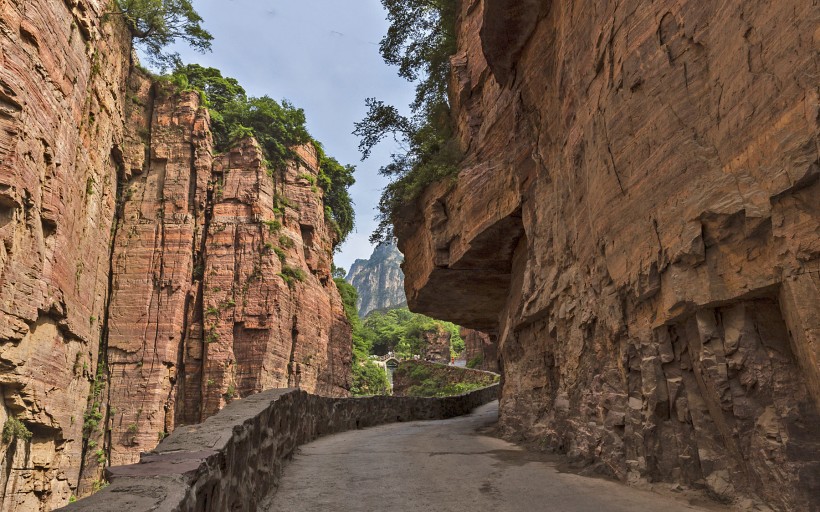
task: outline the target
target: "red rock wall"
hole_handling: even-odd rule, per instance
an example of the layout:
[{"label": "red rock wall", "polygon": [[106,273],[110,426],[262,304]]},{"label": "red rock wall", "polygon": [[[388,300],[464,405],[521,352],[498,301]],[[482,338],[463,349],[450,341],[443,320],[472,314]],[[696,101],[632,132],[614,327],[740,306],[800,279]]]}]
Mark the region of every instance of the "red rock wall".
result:
[{"label": "red rock wall", "polygon": [[432,185],[419,202],[416,215],[398,225],[410,308],[498,335],[503,383],[501,429],[552,447],[628,481],[671,481],[697,486],[724,500],[754,494],[780,510],[809,510],[820,502],[820,350],[820,188],[818,55],[820,12],[815,4],[800,0],[708,3],[691,1],[557,2],[463,1],[458,54],[453,59],[452,103],[466,157],[457,186]]},{"label": "red rock wall", "polygon": [[[330,271],[334,239],[325,221],[321,191],[312,186],[308,178],[319,173],[314,148],[300,148],[298,161],[283,170],[268,171],[261,149],[253,139],[243,140],[228,152],[215,157],[207,110],[200,108],[198,93],[175,93],[168,85],[154,84],[135,76],[131,78],[130,136],[125,164],[131,175],[125,186],[123,215],[115,236],[113,288],[108,346],[110,377],[110,464],[115,465],[137,462],[140,452],[149,450],[178,425],[197,423],[219,411],[228,401],[274,387],[296,387],[327,396],[344,396],[349,386],[351,334]],[[288,283],[282,276],[285,266],[302,273],[304,278]]]},{"label": "red rock wall", "polygon": [[[317,158],[312,146],[298,149],[299,162],[270,174],[255,141],[245,141],[225,155],[214,155],[209,116],[195,93],[178,94],[131,69],[130,38],[115,16],[102,17],[110,2],[87,0],[0,1],[0,387],[3,399],[0,422],[18,418],[32,436],[0,441],[3,470],[0,474],[0,511],[51,510],[100,487],[105,465],[131,463],[180,424],[196,423],[218,411],[227,401],[272,387],[299,387],[314,393],[343,397],[349,388],[351,332],[330,273],[334,236],[325,221],[321,191],[310,185],[309,175],[317,175]],[[281,275],[286,265],[304,276],[288,285]]]},{"label": "red rock wall", "polygon": [[0,424],[15,416],[24,423],[33,436],[0,443],[4,469],[0,474],[0,510],[48,510],[66,503],[78,483],[83,449],[82,432],[87,399],[97,364],[107,301],[110,260],[110,237],[116,204],[118,176],[117,154],[122,146],[124,87],[130,64],[130,50],[122,28],[115,18],[103,23],[100,17],[110,4],[101,0],[48,1],[0,0],[0,240],[0,385],[3,401],[0,411]]},{"label": "red rock wall", "polygon": [[494,334],[489,334],[475,330],[462,328],[460,334],[465,343],[465,350],[464,357],[468,364],[473,364],[472,368],[485,371],[495,372],[499,372],[498,361],[498,349],[497,338]]},{"label": "red rock wall", "polygon": [[199,97],[191,92],[176,98],[172,93],[134,76],[129,91],[129,129],[131,135],[125,165],[129,172],[128,180],[123,185],[123,208],[114,239],[112,294],[107,344],[110,379],[109,401],[110,443],[110,463],[116,465],[132,462],[135,451],[151,449],[165,433],[173,429],[181,342],[185,339],[186,327],[197,285],[193,276],[200,252],[212,155],[207,112],[199,108]]}]

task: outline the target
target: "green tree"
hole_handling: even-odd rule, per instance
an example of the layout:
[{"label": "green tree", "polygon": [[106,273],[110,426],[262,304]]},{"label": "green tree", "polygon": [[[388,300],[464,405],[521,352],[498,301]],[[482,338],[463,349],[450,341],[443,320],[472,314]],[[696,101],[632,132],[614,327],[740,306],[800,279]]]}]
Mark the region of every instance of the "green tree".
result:
[{"label": "green tree", "polygon": [[[331,265],[331,270],[332,276],[336,279],[344,280],[347,274],[347,272],[344,268],[336,266],[334,262]],[[354,290],[355,292],[355,287]]]},{"label": "green tree", "polygon": [[165,48],[179,40],[185,41],[196,50],[204,53],[211,50],[212,35],[201,26],[202,19],[194,9],[190,0],[115,0],[116,13],[122,15],[133,37],[142,45],[150,60],[161,68],[166,68],[179,62],[178,53],[166,53]]},{"label": "green tree", "polygon": [[342,165],[336,159],[325,154],[320,144],[315,142],[320,151],[319,165],[320,169],[318,183],[325,192],[324,200],[327,216],[335,228],[340,240],[344,241],[355,226],[355,213],[352,199],[348,190],[355,182],[355,167],[348,165]]},{"label": "green tree", "polygon": [[426,348],[425,333],[436,331],[449,333],[451,341],[451,354],[457,357],[464,349],[464,343],[459,334],[460,328],[452,323],[433,319],[424,315],[414,313],[405,308],[397,308],[386,311],[376,311],[367,316],[362,323],[360,332],[373,354],[382,355],[393,352],[401,357],[408,358],[422,354]]},{"label": "green tree", "polygon": [[371,347],[369,343],[369,339],[362,335],[362,323],[357,314],[356,303],[358,299],[358,293],[354,287],[341,278],[334,279],[343,302],[343,306],[347,317],[353,329],[353,341],[352,382],[351,393],[357,396],[387,394],[389,386],[389,382],[385,370],[370,359]]},{"label": "green tree", "polygon": [[228,135],[232,128],[225,123],[224,112],[233,112],[241,109],[247,102],[247,94],[235,78],[224,77],[219,70],[211,67],[204,67],[197,64],[176,67],[172,77],[182,89],[193,89],[203,92],[211,115],[212,127],[218,146],[225,146],[229,139]]},{"label": "green tree", "polygon": [[312,141],[305,125],[306,120],[303,110],[295,107],[284,99],[281,104],[268,96],[257,98],[249,98],[245,104],[232,104],[223,114],[226,124],[231,128],[228,134],[228,140],[220,141],[222,147],[226,147],[232,143],[242,128],[250,129],[262,147],[268,159],[275,168],[282,169],[286,165],[286,161],[294,158],[293,148]]},{"label": "green tree", "polygon": [[246,93],[236,79],[223,76],[220,70],[210,67],[204,67],[198,64],[189,64],[178,68],[174,71],[173,76],[184,76],[189,87],[204,92],[207,97],[209,108],[223,113],[229,105],[246,103],[247,99]]},{"label": "green tree", "polygon": [[412,113],[410,117],[402,115],[397,108],[370,97],[366,102],[368,112],[365,118],[355,125],[354,134],[360,137],[360,150],[364,159],[369,157],[373,148],[387,136],[392,136],[406,151],[394,154],[391,162],[380,170],[381,174],[390,178],[391,182],[383,191],[378,208],[378,227],[371,237],[372,242],[384,242],[393,237],[394,218],[401,206],[412,201],[431,183],[456,174],[461,154],[454,138],[447,89],[450,66],[449,58],[457,50],[455,29],[457,8],[457,0],[381,0],[387,11],[390,24],[387,35],[381,40],[380,49],[385,62],[399,67],[399,75],[416,83],[416,97],[410,108]]},{"label": "green tree", "polygon": [[447,103],[447,86],[450,70],[450,56],[457,51],[456,22],[458,6],[457,0],[381,0],[387,12],[390,25],[387,33],[380,43],[380,52],[386,63],[399,67],[399,75],[409,81],[417,82],[415,100],[411,107],[414,113],[420,114],[425,117],[441,105]]}]

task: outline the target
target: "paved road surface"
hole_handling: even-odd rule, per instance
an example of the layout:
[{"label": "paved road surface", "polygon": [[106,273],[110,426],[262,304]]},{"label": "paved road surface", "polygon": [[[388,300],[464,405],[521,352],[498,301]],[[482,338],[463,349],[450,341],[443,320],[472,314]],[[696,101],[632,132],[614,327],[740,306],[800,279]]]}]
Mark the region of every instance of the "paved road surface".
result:
[{"label": "paved road surface", "polygon": [[642,511],[687,512],[708,510],[656,494],[627,487],[614,482],[559,472],[547,457],[527,452],[512,444],[476,432],[497,420],[497,401],[476,410],[472,415],[449,420],[401,423],[344,433],[320,439],[305,446],[286,468],[278,493],[270,497],[262,509],[271,512],[376,512],[456,512],[637,512]]}]

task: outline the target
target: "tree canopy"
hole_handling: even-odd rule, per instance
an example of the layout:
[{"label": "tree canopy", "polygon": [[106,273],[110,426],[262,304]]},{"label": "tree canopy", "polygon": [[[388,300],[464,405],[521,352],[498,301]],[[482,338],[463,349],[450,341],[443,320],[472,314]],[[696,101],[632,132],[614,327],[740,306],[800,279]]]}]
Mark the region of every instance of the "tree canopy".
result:
[{"label": "tree canopy", "polygon": [[385,355],[389,352],[393,352],[403,358],[409,358],[420,355],[425,351],[427,341],[424,337],[424,333],[434,331],[450,333],[451,352],[454,357],[464,352],[464,341],[460,335],[460,327],[452,323],[434,319],[421,314],[413,313],[407,307],[381,311],[374,311],[364,319],[360,332],[361,338],[372,353],[378,355]]},{"label": "tree canopy", "polygon": [[320,171],[317,183],[325,191],[324,200],[326,215],[332,222],[342,242],[355,227],[355,213],[352,199],[348,190],[355,182],[355,167],[351,165],[342,165],[334,158],[326,155],[321,145],[317,142],[316,144],[320,151]]},{"label": "tree canopy", "polygon": [[354,134],[360,137],[360,150],[364,160],[369,157],[373,148],[387,136],[392,136],[405,150],[393,155],[391,162],[380,170],[381,174],[390,178],[391,182],[382,193],[378,209],[379,226],[371,237],[371,242],[384,242],[393,237],[394,217],[400,207],[413,200],[431,183],[456,174],[461,154],[454,138],[447,91],[451,55],[456,51],[456,29],[457,0],[381,0],[387,11],[390,28],[380,44],[381,57],[389,64],[398,66],[400,76],[416,83],[415,101],[410,106],[411,116],[403,116],[397,108],[374,98],[366,99],[368,113],[363,120],[355,124]]},{"label": "tree canopy", "polygon": [[417,82],[415,101],[411,107],[414,113],[425,116],[442,104],[447,104],[447,86],[450,70],[449,58],[456,52],[456,17],[458,5],[457,0],[381,0],[387,12],[390,25],[387,33],[380,43],[380,52],[386,63],[399,67],[398,75],[410,81]]},{"label": "tree canopy", "polygon": [[195,10],[190,0],[115,0],[116,13],[122,15],[132,35],[143,47],[150,60],[161,68],[166,68],[179,62],[178,54],[166,52],[165,48],[179,40],[185,41],[196,50],[204,53],[211,50],[212,35],[202,27],[202,19]]}]

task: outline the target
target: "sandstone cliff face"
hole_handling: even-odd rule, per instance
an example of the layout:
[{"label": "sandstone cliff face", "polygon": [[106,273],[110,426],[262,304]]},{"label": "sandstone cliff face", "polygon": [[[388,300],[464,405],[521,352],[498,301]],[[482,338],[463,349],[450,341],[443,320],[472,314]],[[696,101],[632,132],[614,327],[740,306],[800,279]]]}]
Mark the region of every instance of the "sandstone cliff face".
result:
[{"label": "sandstone cliff face", "polygon": [[114,16],[102,21],[110,2],[77,0],[70,2],[0,2],[0,350],[1,423],[17,417],[31,434],[0,442],[4,471],[0,472],[0,510],[50,510],[99,486],[104,465],[134,462],[177,426],[201,421],[234,399],[271,387],[300,387],[313,393],[345,396],[349,387],[351,333],[331,273],[333,231],[326,226],[321,192],[309,183],[319,170],[313,147],[299,148],[297,160],[285,169],[267,171],[259,146],[252,140],[242,141],[226,154],[214,155],[209,116],[196,93],[177,93],[131,69],[129,36]]},{"label": "sandstone cliff face", "polygon": [[0,2],[0,240],[0,385],[3,399],[0,422],[17,417],[33,435],[26,441],[22,436],[0,443],[4,471],[0,472],[0,510],[49,510],[67,501],[78,483],[83,449],[82,434],[86,402],[99,358],[99,348],[106,315],[110,261],[109,240],[115,213],[119,172],[116,155],[122,145],[124,86],[130,64],[128,40],[117,22],[101,23],[101,14],[108,9],[109,1],[36,2],[12,0]]},{"label": "sandstone cliff face", "polygon": [[470,329],[461,328],[460,335],[463,339],[465,344],[464,358],[470,367],[479,370],[494,372],[499,372],[498,359],[498,349],[497,336]]},{"label": "sandstone cliff face", "polygon": [[351,332],[330,274],[334,241],[325,219],[321,191],[310,184],[318,173],[318,156],[312,147],[299,148],[297,161],[280,171],[266,170],[262,151],[252,138],[239,142],[227,154],[214,155],[207,110],[200,108],[198,93],[174,93],[169,87],[132,77],[133,92],[125,166],[130,174],[124,190],[124,210],[115,234],[108,362],[111,374],[109,396],[110,464],[131,464],[178,425],[196,423],[219,411],[228,402],[268,388],[296,387],[327,396],[345,396],[349,387]]},{"label": "sandstone cliff face", "polygon": [[376,247],[369,260],[356,260],[352,266],[346,278],[357,290],[359,295],[358,310],[361,317],[367,316],[371,311],[390,309],[406,305],[406,298],[404,294],[404,278],[401,268],[403,257],[394,244],[383,244]]},{"label": "sandstone cliff face", "polygon": [[432,185],[418,203],[417,215],[398,226],[409,305],[414,310],[498,335],[503,381],[500,424],[508,435],[537,441],[600,466],[623,480],[685,482],[725,499],[755,494],[780,510],[813,510],[820,501],[820,219],[820,195],[818,54],[820,11],[810,2],[617,2],[462,1],[458,54],[453,59],[452,97],[460,138],[467,155],[457,186]]}]

